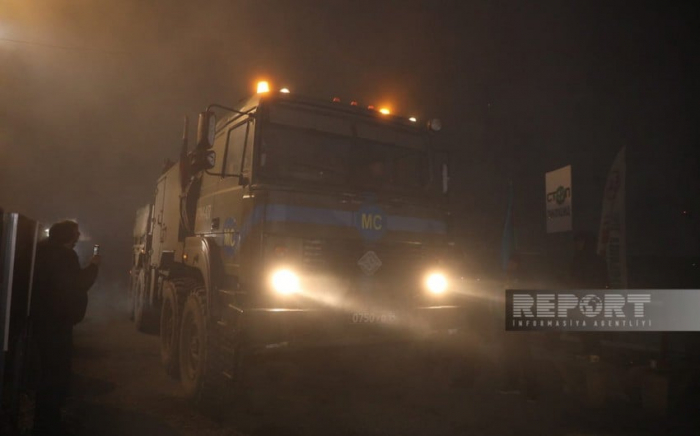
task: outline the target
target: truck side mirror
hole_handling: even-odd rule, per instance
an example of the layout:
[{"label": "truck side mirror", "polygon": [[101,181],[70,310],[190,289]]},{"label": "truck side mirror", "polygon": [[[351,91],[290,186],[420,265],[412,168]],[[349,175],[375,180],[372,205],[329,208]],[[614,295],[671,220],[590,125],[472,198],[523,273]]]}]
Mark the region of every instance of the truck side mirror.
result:
[{"label": "truck side mirror", "polygon": [[212,150],[210,150],[205,154],[205,158],[203,164],[204,169],[209,170],[215,167],[216,163],[216,152]]},{"label": "truck side mirror", "polygon": [[216,117],[213,111],[206,111],[199,114],[197,134],[197,148],[208,149],[213,147],[216,130]]},{"label": "truck side mirror", "polygon": [[206,170],[210,170],[216,166],[216,152],[213,150],[203,151],[205,150],[199,150],[192,154],[190,165],[194,171]]}]

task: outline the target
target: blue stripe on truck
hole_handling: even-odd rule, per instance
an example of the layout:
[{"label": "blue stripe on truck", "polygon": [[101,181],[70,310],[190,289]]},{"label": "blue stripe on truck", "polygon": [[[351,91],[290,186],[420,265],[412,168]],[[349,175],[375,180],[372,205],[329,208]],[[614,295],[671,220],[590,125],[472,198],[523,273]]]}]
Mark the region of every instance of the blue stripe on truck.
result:
[{"label": "blue stripe on truck", "polygon": [[[265,220],[269,222],[292,222],[325,225],[332,225],[344,227],[356,227],[356,216],[357,212],[320,208],[297,206],[292,206],[280,204],[267,205]],[[395,215],[386,215],[386,222],[387,230],[394,231],[429,233],[446,233],[445,223],[439,220]]]},{"label": "blue stripe on truck", "polygon": [[[285,205],[281,204],[257,205],[243,222],[239,230],[239,238],[234,247],[235,252],[239,250],[243,241],[250,233],[254,226],[264,221],[269,222],[288,222],[358,228],[362,234],[363,231],[358,224],[362,221],[361,211],[354,212],[332,209]],[[446,224],[439,220],[396,215],[385,215],[386,219],[382,221],[388,231],[393,231],[440,234],[446,233]]]}]

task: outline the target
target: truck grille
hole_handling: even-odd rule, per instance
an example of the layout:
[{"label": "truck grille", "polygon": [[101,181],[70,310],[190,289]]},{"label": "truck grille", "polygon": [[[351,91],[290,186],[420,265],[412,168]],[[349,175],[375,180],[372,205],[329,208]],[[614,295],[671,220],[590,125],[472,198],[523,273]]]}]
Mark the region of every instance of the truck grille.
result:
[{"label": "truck grille", "polygon": [[362,241],[348,240],[328,240],[308,239],[303,241],[303,264],[306,271],[311,272],[325,272],[345,276],[363,274],[357,262],[369,251],[373,251],[381,261],[381,265],[373,275],[377,278],[404,276],[425,263],[426,256],[422,244],[396,243],[369,244]]}]

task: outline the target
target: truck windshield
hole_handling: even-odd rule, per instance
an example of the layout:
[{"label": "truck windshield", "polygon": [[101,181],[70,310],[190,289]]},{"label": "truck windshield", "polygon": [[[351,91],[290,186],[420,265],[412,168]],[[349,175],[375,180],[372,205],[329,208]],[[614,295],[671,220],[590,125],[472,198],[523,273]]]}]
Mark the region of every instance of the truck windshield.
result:
[{"label": "truck windshield", "polygon": [[313,112],[281,106],[271,108],[269,121],[264,125],[261,134],[260,174],[263,178],[288,182],[321,184],[345,188],[375,191],[414,193],[425,188],[429,180],[429,162],[427,150],[427,139],[424,134],[409,132],[398,127],[348,116]]}]

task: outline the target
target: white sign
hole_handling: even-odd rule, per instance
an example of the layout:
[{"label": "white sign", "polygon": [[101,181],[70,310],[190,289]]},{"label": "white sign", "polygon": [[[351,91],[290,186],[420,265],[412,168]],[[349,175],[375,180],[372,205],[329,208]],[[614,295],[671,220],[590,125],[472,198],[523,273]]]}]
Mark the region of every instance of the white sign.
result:
[{"label": "white sign", "polygon": [[545,177],[546,187],[545,195],[546,207],[547,233],[563,232],[572,230],[572,200],[571,177],[571,165],[546,173]]},{"label": "white sign", "polygon": [[360,268],[365,274],[369,275],[373,275],[383,264],[374,251],[368,251],[359,259],[358,264]]}]

